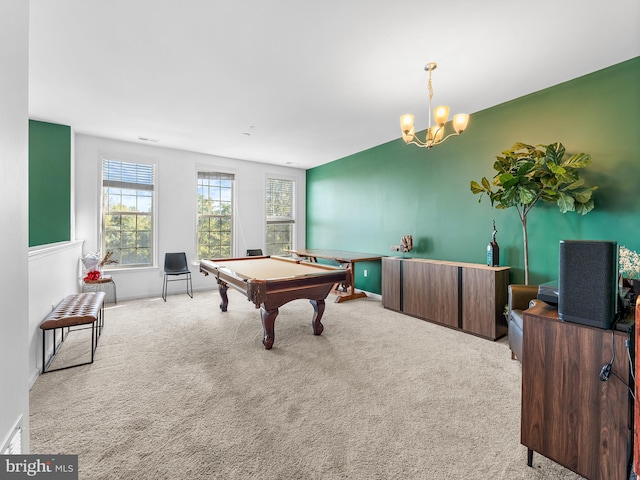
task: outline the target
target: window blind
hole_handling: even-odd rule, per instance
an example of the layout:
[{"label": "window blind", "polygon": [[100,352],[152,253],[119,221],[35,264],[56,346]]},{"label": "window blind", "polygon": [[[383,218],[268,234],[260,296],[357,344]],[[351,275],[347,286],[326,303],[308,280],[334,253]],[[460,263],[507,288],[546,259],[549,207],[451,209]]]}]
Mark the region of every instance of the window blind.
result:
[{"label": "window blind", "polygon": [[154,190],[154,166],[152,165],[131,163],[107,159],[103,159],[103,186],[126,188],[131,188],[139,190]]},{"label": "window blind", "polygon": [[214,172],[198,172],[198,180],[227,181],[234,181],[234,174]]},{"label": "window blind", "polygon": [[266,210],[267,224],[288,223],[294,223],[294,207],[295,203],[294,182],[289,180],[269,178],[267,181],[266,204]]}]

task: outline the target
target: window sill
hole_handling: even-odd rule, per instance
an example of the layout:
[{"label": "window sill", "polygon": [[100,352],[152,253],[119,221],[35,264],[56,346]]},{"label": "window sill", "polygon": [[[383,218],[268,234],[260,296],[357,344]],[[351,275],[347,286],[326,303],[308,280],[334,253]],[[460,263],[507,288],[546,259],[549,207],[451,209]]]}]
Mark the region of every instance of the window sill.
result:
[{"label": "window sill", "polygon": [[103,268],[102,272],[105,274],[118,273],[118,274],[123,273],[143,272],[152,271],[156,271],[160,268],[157,266],[149,266],[147,267],[123,267]]}]

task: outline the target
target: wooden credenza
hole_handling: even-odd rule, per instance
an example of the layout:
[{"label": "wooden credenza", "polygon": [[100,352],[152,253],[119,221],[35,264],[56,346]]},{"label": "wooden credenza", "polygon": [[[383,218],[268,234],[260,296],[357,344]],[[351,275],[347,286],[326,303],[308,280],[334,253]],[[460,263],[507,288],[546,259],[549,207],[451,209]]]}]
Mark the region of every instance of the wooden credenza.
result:
[{"label": "wooden credenza", "polygon": [[[629,382],[629,359],[626,347],[627,333],[560,321],[555,307],[540,303],[524,312],[523,331],[521,442],[529,451],[528,460],[530,465],[535,451],[590,480],[626,480],[632,444],[631,409],[630,390],[624,382]],[[608,380],[600,381],[599,373],[612,360],[612,345],[616,354]]]},{"label": "wooden credenza", "polygon": [[393,257],[383,257],[382,262],[382,303],[385,308],[494,340],[507,334],[507,325],[504,316],[504,307],[507,303],[507,289],[509,281],[509,267],[490,267],[485,265],[414,258],[408,259]]}]

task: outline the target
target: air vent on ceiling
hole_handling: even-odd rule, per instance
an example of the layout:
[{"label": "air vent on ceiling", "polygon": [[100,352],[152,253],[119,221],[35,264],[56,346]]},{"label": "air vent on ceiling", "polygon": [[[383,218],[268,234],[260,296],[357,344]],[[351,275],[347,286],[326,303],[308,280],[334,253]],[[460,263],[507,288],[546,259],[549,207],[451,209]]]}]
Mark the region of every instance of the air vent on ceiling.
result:
[{"label": "air vent on ceiling", "polygon": [[157,143],[160,141],[157,139],[147,137],[139,136],[138,135],[138,139],[141,141],[152,143]]}]

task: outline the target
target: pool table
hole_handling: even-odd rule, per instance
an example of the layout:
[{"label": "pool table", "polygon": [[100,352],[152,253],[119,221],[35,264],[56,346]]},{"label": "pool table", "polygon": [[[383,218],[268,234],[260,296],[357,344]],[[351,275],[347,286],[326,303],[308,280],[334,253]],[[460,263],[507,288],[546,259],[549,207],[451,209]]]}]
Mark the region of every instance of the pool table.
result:
[{"label": "pool table", "polygon": [[223,312],[227,311],[228,303],[227,291],[230,286],[239,291],[260,310],[264,333],[263,344],[266,350],[272,349],[275,338],[275,322],[279,307],[295,299],[308,299],[314,308],[312,323],[314,335],[320,335],[324,329],[321,320],[325,307],[325,300],[335,283],[343,282],[350,283],[350,272],[343,268],[317,264],[289,258],[273,256],[256,256],[239,258],[200,260],[200,272],[206,275],[212,274],[217,280],[222,301],[220,307]]}]

